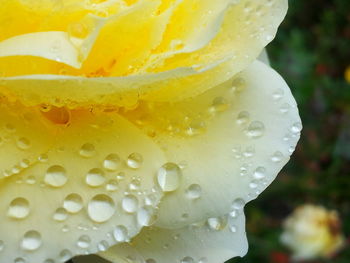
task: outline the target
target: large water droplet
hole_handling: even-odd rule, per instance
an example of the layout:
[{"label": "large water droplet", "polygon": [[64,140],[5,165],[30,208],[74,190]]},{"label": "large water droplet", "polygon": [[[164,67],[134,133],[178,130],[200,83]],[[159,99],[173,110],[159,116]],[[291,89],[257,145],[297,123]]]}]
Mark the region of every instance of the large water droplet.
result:
[{"label": "large water droplet", "polygon": [[98,187],[104,184],[106,179],[102,170],[97,168],[93,168],[87,173],[86,177],[86,181],[87,185],[91,186],[92,187]]},{"label": "large water droplet", "polygon": [[114,215],[115,211],[115,206],[114,201],[108,196],[103,194],[99,194],[92,198],[88,205],[88,214],[91,220],[92,220],[98,223],[102,223],[107,221]]},{"label": "large water droplet", "polygon": [[249,126],[246,132],[248,136],[255,139],[259,138],[263,136],[265,131],[265,127],[263,123],[259,121],[253,121]]},{"label": "large water droplet", "polygon": [[68,180],[65,169],[62,166],[56,165],[49,167],[45,175],[45,176],[44,180],[46,184],[51,186],[54,187],[61,187],[66,184]]},{"label": "large water droplet", "polygon": [[75,214],[73,213],[78,213],[83,207],[83,200],[81,196],[77,194],[73,193],[74,194],[70,194],[64,199],[63,204],[63,208],[67,210],[70,213]]},{"label": "large water droplet", "polygon": [[20,197],[15,199],[10,203],[7,214],[10,217],[16,219],[22,219],[26,218],[29,214],[30,213],[29,202],[27,199],[23,198]]},{"label": "large water droplet", "polygon": [[187,198],[192,199],[197,199],[201,197],[202,189],[199,184],[193,184],[189,186],[186,190],[186,194]]},{"label": "large water droplet", "polygon": [[42,244],[41,234],[38,232],[34,230],[32,230],[25,233],[23,238],[21,242],[21,245],[22,249],[29,251],[33,251],[38,249]]},{"label": "large water droplet", "polygon": [[120,157],[116,154],[109,154],[105,159],[103,162],[103,166],[106,170],[111,171],[116,171],[119,167],[121,165],[121,161]]},{"label": "large water droplet", "polygon": [[125,212],[129,213],[133,213],[137,210],[138,206],[138,199],[133,195],[127,195],[123,198],[122,203],[122,207]]},{"label": "large water droplet", "polygon": [[169,192],[174,191],[179,187],[180,181],[182,174],[181,170],[177,164],[173,163],[167,163],[164,165],[158,170],[157,179],[159,185],[164,192]]},{"label": "large water droplet", "polygon": [[133,153],[129,155],[127,159],[127,163],[128,167],[133,168],[131,169],[136,169],[140,168],[143,162],[143,158],[141,154],[137,153]]}]

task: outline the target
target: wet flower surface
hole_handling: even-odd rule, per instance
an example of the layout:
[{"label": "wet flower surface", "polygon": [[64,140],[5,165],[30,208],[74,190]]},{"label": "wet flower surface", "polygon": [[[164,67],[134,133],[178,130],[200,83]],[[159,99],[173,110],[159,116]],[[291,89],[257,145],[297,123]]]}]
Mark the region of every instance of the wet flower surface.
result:
[{"label": "wet flower surface", "polygon": [[0,24],[0,86],[1,96],[0,127],[1,145],[0,149],[1,189],[0,262],[63,262],[75,256],[98,253],[113,262],[206,262],[219,263],[236,256],[243,256],[247,250],[243,205],[259,195],[272,181],[293,152],[302,128],[296,103],[288,87],[281,77],[266,64],[256,59],[262,50],[273,38],[287,10],[287,0],[254,0],[141,0],[37,1],[17,0],[0,2],[0,16],[6,23]]}]

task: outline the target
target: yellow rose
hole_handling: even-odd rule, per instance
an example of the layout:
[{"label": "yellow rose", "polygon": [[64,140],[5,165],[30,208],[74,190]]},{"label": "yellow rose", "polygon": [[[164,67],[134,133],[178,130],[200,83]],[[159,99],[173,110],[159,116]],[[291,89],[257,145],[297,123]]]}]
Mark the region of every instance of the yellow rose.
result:
[{"label": "yellow rose", "polygon": [[304,205],[295,209],[295,211],[284,221],[284,231],[281,237],[281,241],[293,251],[293,257],[298,260],[304,260],[313,259],[319,257],[328,257],[339,250],[344,244],[344,238],[340,229],[341,225],[339,217],[336,211],[330,211],[321,206],[309,205]]},{"label": "yellow rose", "polygon": [[247,202],[257,197],[273,180],[292,154],[300,135],[301,125],[296,104],[288,87],[281,77],[267,65],[255,59],[272,39],[287,10],[287,0],[37,0],[0,0],[0,109],[1,145],[0,149],[1,187],[0,262],[31,263],[63,262],[75,256],[102,252],[102,256],[117,262],[133,258],[153,262],[222,262],[232,257],[245,255],[247,248],[243,207]]}]

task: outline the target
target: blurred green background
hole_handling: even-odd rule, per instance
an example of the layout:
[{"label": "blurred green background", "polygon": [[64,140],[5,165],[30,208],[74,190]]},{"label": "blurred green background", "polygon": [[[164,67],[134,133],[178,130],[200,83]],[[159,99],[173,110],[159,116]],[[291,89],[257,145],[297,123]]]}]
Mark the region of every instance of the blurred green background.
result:
[{"label": "blurred green background", "polygon": [[[290,7],[288,14],[279,31],[276,38],[268,48],[272,66],[283,76],[291,88],[298,103],[304,127],[299,145],[291,160],[274,182],[258,199],[247,205],[246,209],[247,223],[247,230],[250,248],[246,257],[242,259],[238,258],[227,262],[231,263],[283,263],[292,262],[289,258],[290,252],[280,244],[279,237],[282,231],[282,222],[291,212],[297,206],[310,203],[324,206],[338,211],[343,222],[342,230],[346,237],[350,237],[350,75],[347,83],[345,75],[346,69],[350,70],[350,0],[289,0]],[[348,245],[330,259],[320,259],[308,262],[350,263],[350,250]]]}]

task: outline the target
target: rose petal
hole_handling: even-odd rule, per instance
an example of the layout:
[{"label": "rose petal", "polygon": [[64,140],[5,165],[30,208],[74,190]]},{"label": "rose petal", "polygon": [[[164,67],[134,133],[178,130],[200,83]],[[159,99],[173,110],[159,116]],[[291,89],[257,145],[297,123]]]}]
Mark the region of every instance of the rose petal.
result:
[{"label": "rose petal", "polygon": [[[142,255],[145,261],[133,261],[136,262],[155,262],[160,263],[165,262],[169,262],[173,263],[178,262],[190,263],[195,262],[203,263],[207,262],[216,263],[222,263],[231,258],[245,255],[247,251],[248,247],[245,230],[245,220],[243,212],[235,218],[227,216],[220,218],[209,218],[207,221],[184,227],[180,229],[163,229],[154,227],[146,228],[130,243],[130,247],[134,248],[134,252],[130,251],[128,257],[139,259],[138,254]],[[99,255],[113,262],[119,262],[120,250],[117,245]]]},{"label": "rose petal", "polygon": [[[55,141],[50,150],[40,157],[38,163],[30,164],[17,175],[8,178],[2,182],[1,193],[0,234],[1,248],[0,261],[18,262],[21,258],[27,262],[43,262],[48,259],[58,262],[63,262],[76,255],[96,252],[107,249],[111,245],[125,241],[136,235],[145,224],[144,220],[138,220],[138,210],[146,211],[150,220],[163,193],[155,184],[152,176],[165,161],[163,154],[155,144],[131,124],[114,112],[106,113],[83,111],[75,111],[70,114],[63,109],[52,109],[41,118],[46,118],[51,124],[46,124],[57,127],[52,131],[42,125],[40,135],[47,133]],[[17,153],[15,144],[12,149],[8,150],[7,155],[12,156]],[[34,127],[27,125],[30,134],[35,131]],[[39,135],[36,140],[40,140]]]},{"label": "rose petal", "polygon": [[[257,61],[247,69],[230,81],[211,90],[201,96],[175,104],[146,104],[143,108],[127,114],[128,118],[144,128],[149,134],[153,134],[155,140],[165,152],[168,160],[183,167],[182,174],[182,181],[178,190],[165,196],[160,206],[158,226],[169,228],[177,228],[203,219],[208,217],[226,214],[235,202],[245,203],[253,199],[269,185],[289,159],[300,136],[301,125],[295,101],[288,87],[282,78],[273,70],[261,62]],[[193,189],[200,194],[188,194]]]}]

